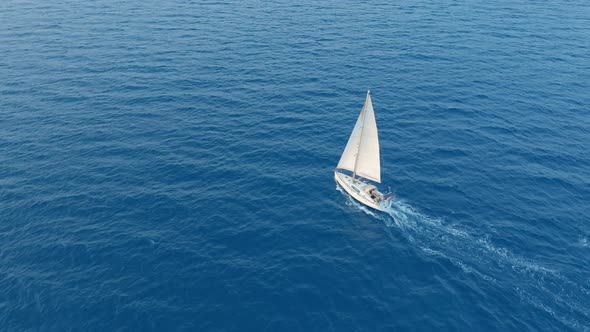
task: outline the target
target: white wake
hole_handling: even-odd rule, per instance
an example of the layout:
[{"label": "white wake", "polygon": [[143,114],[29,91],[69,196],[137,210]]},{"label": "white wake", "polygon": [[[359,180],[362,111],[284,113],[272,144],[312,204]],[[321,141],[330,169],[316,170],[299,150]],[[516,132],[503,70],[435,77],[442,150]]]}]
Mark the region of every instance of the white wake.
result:
[{"label": "white wake", "polygon": [[396,228],[414,246],[420,249],[425,255],[434,256],[441,260],[449,262],[457,267],[464,273],[475,277],[495,287],[505,289],[517,295],[522,302],[545,312],[563,324],[577,330],[588,331],[589,327],[584,322],[590,321],[590,284],[584,285],[572,280],[556,269],[521,255],[514,254],[511,250],[495,244],[489,235],[483,234],[477,230],[452,225],[438,218],[431,217],[420,212],[403,200],[396,200],[385,214],[365,207],[348,196],[338,185],[337,189],[347,197],[347,205],[355,207],[367,214],[380,220],[388,227]]}]

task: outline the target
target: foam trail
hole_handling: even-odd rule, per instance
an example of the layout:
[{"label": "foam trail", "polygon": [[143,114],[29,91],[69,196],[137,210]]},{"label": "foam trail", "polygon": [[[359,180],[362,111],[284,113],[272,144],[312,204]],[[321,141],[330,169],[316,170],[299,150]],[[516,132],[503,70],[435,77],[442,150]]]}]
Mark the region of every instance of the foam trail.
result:
[{"label": "foam trail", "polygon": [[[545,266],[529,258],[517,255],[508,249],[494,244],[489,235],[478,233],[478,230],[463,229],[449,224],[438,218],[434,218],[419,212],[404,200],[396,200],[386,213],[374,212],[357,202],[337,186],[337,189],[347,197],[347,205],[352,206],[384,222],[385,226],[398,228],[411,244],[419,248],[426,255],[436,257],[441,263],[450,262],[468,276],[472,276],[484,282],[504,289],[518,298],[526,305],[546,312],[555,319],[575,330],[580,330],[590,318],[590,304],[587,300],[590,288],[568,277],[561,271]],[[583,247],[587,247],[587,240],[585,236],[579,243]]]},{"label": "foam trail", "polygon": [[403,200],[397,200],[386,213],[395,221],[386,225],[398,227],[411,243],[419,247],[426,255],[439,257],[444,261],[448,261],[459,268],[465,273],[473,275],[480,279],[493,284],[497,287],[507,288],[525,303],[548,313],[557,320],[574,329],[580,329],[582,322],[590,320],[590,305],[586,299],[589,289],[569,278],[556,269],[547,267],[529,258],[517,255],[506,248],[495,245],[488,235],[477,234],[477,230],[460,229],[445,223],[442,219],[433,218],[419,212]]},{"label": "foam trail", "polygon": [[529,259],[517,256],[508,249],[496,246],[492,243],[487,235],[479,236],[475,235],[471,232],[445,224],[441,219],[432,218],[417,211],[408,204],[403,201],[397,201],[387,213],[393,218],[398,220],[405,226],[403,228],[432,235],[429,241],[432,244],[443,244],[447,249],[449,245],[472,249],[473,255],[480,255],[479,259],[490,259],[493,257],[496,263],[504,263],[525,270],[547,274],[557,274],[555,270],[544,267]]}]

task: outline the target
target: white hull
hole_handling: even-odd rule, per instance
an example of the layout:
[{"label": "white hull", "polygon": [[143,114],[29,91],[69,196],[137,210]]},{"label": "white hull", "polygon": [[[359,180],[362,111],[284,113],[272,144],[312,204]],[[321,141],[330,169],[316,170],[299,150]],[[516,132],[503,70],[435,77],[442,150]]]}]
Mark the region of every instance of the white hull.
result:
[{"label": "white hull", "polygon": [[359,202],[367,206],[380,211],[386,211],[391,205],[391,201],[377,191],[378,198],[372,198],[370,194],[364,190],[373,186],[357,178],[353,182],[353,178],[341,172],[335,171],[334,173],[336,182],[352,197]]}]

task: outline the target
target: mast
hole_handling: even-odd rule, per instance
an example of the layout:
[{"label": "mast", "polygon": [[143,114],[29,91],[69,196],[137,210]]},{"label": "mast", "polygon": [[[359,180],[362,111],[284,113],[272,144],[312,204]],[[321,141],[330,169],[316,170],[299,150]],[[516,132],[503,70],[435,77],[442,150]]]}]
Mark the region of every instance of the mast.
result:
[{"label": "mast", "polygon": [[358,157],[359,157],[360,148],[362,141],[363,133],[365,125],[366,113],[366,108],[368,99],[370,94],[370,90],[368,90],[367,95],[366,101],[363,107],[362,112],[363,113],[362,120],[363,118],[361,129],[359,142],[357,146],[357,151],[355,159],[355,165],[353,173],[353,183],[354,181],[356,176],[357,166]]}]

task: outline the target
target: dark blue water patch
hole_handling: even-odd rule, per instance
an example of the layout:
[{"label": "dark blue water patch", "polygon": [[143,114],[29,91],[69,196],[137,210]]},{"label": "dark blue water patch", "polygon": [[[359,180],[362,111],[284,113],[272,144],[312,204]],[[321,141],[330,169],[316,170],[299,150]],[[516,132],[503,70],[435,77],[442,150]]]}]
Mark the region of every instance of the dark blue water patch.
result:
[{"label": "dark blue water patch", "polygon": [[[387,331],[392,330],[530,330],[587,331],[590,325],[589,242],[590,156],[587,151],[590,68],[587,19],[590,7],[584,2],[554,3],[474,2],[438,3],[427,1],[394,4],[384,1],[323,3],[255,2],[104,2],[89,3],[65,1],[48,4],[6,2],[0,11],[0,234],[0,325],[9,331],[116,330],[215,330]],[[387,215],[363,208],[336,189],[332,174],[360,111],[367,89],[372,91],[381,140],[382,190],[396,193],[395,207]]]}]

